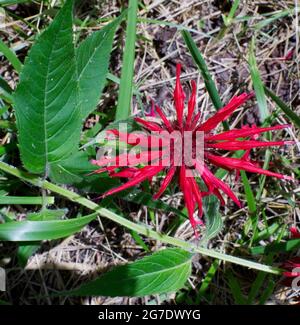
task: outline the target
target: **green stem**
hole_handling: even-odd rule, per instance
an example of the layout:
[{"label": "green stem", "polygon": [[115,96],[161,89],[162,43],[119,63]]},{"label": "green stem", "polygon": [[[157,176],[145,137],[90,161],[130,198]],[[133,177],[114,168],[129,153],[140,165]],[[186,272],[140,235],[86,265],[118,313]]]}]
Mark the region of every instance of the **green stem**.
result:
[{"label": "green stem", "polygon": [[179,247],[186,250],[203,254],[210,257],[219,259],[228,262],[233,263],[258,270],[273,274],[282,275],[282,270],[278,268],[250,261],[240,258],[221,253],[216,251],[197,246],[188,242],[159,233],[142,224],[137,224],[126,219],[100,206],[94,202],[75,193],[36,176],[29,174],[18,169],[3,162],[0,162],[0,170],[19,178],[26,182],[41,188],[49,190],[83,206],[97,212],[102,216],[140,234],[147,236],[164,243]]},{"label": "green stem", "polygon": [[45,201],[46,204],[54,204],[55,200],[54,197],[44,196],[46,197],[28,197],[20,196],[22,197],[10,196],[2,196],[4,197],[0,197],[0,205],[11,205],[15,204],[22,205],[43,205]]}]

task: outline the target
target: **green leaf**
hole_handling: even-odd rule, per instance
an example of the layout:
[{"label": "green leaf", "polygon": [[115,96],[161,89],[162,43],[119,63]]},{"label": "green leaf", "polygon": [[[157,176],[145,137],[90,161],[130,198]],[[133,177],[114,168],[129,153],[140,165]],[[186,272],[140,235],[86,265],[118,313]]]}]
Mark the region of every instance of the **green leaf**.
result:
[{"label": "green leaf", "polygon": [[113,297],[120,296],[143,296],[170,292],[174,292],[182,288],[190,275],[191,271],[191,260],[192,256],[190,253],[180,249],[165,249],[135,262],[125,265],[116,267],[95,280],[83,285],[79,288],[64,294],[64,295],[81,296],[109,296]]},{"label": "green leaf", "polygon": [[[19,264],[23,267],[25,267],[30,256],[32,256],[40,247],[40,243],[39,241],[36,241],[32,242],[27,242],[23,244],[22,244],[18,247],[17,256]],[[67,209],[54,210],[50,210],[46,209],[47,210],[42,210],[41,212],[35,213],[31,213],[27,215],[27,220],[35,221],[39,221],[54,220],[62,217],[67,213]]]},{"label": "green leaf", "polygon": [[96,217],[98,213],[94,213],[85,217],[81,217],[67,220],[34,221],[29,221],[11,222],[0,224],[0,240],[5,241],[34,241],[49,240],[61,238],[66,237],[72,234],[77,232]]},{"label": "green leaf", "polygon": [[298,115],[274,93],[269,89],[265,86],[264,87],[264,88],[266,95],[272,99],[277,105],[290,119],[292,121],[300,128],[300,119],[299,115]]},{"label": "green leaf", "polygon": [[219,201],[214,195],[210,195],[203,198],[203,206],[204,214],[206,229],[204,234],[202,238],[201,239],[203,245],[206,245],[208,241],[215,237],[219,234],[223,227],[223,223],[219,210]]},{"label": "green leaf", "polygon": [[21,155],[23,163],[28,170],[34,173],[43,173],[47,175],[52,163],[56,163],[68,157],[77,149],[81,127],[80,107],[77,102],[77,78],[72,29],[72,16],[73,0],[68,0],[47,30],[42,33],[30,51],[22,71],[19,84],[14,97]]},{"label": "green leaf", "polygon": [[76,51],[76,56],[78,79],[79,97],[79,101],[81,104],[81,117],[84,119],[94,110],[98,102],[106,80],[111,51],[115,32],[123,17],[123,15],[121,15],[111,23],[107,25],[99,31],[93,33],[80,44]]},{"label": "green leaf", "polygon": [[267,106],[266,95],[265,97],[264,87],[260,77],[259,69],[258,69],[255,56],[255,41],[253,37],[252,40],[250,44],[249,57],[249,66],[252,80],[259,109],[261,122],[263,122],[268,118],[270,114]]}]

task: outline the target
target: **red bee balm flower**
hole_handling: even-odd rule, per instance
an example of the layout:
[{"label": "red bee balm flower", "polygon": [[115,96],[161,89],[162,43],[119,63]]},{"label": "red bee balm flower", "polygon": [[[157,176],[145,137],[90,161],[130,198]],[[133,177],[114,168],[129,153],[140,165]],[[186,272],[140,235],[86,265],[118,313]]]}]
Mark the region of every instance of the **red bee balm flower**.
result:
[{"label": "red bee balm flower", "polygon": [[[280,179],[291,179],[290,177],[260,168],[257,163],[250,160],[249,155],[251,149],[261,147],[279,146],[292,142],[284,141],[269,142],[255,140],[260,133],[287,128],[290,125],[278,125],[271,127],[245,127],[241,129],[235,129],[217,134],[212,133],[221,122],[229,118],[231,114],[253,96],[253,93],[249,94],[244,93],[231,99],[228,104],[204,122],[200,122],[200,112],[195,113],[196,99],[196,82],[191,82],[192,93],[189,99],[186,115],[184,111],[185,95],[180,82],[181,65],[177,63],[176,76],[176,84],[174,94],[174,101],[177,119],[173,121],[168,118],[159,107],[155,106],[159,119],[152,121],[135,117],[135,121],[143,127],[147,133],[139,136],[139,141],[133,141],[129,139],[130,134],[120,132],[116,130],[108,131],[110,135],[118,136],[119,141],[132,145],[139,144],[140,147],[146,147],[151,143],[151,150],[141,151],[135,165],[135,156],[130,153],[123,153],[114,158],[101,157],[100,160],[93,160],[92,163],[101,167],[96,173],[107,172],[113,177],[124,177],[130,179],[127,182],[106,192],[103,197],[119,192],[149,179],[165,169],[166,175],[158,192],[154,195],[154,199],[160,198],[174,177],[178,175],[178,182],[184,198],[191,224],[195,231],[198,224],[202,224],[202,198],[206,195],[215,194],[224,205],[224,201],[221,191],[229,197],[240,207],[240,202],[228,185],[214,175],[209,168],[210,164],[232,171],[244,170],[250,172],[276,177]],[[190,133],[194,139],[198,133],[202,134],[202,144],[203,150],[202,161],[197,157],[192,164],[184,159],[175,159],[179,152],[183,158],[186,154],[180,150],[176,139],[171,142],[169,152],[161,143],[153,147],[152,143],[159,138],[163,139],[175,132],[179,133],[183,144],[185,140],[185,133]],[[247,156],[240,159],[221,156],[220,151],[246,150]],[[201,191],[196,181],[195,170],[202,179],[207,190]],[[198,149],[193,140],[188,149],[194,157]],[[197,207],[198,217],[193,216]],[[125,162],[130,160],[130,164],[123,163],[125,158]],[[141,163],[146,166],[138,168]],[[240,138],[249,138],[243,140]]]}]

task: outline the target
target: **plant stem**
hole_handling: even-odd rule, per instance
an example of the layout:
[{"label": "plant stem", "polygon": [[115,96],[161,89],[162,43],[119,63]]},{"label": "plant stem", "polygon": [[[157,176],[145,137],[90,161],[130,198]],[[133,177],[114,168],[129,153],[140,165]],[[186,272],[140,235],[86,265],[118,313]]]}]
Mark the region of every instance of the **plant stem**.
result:
[{"label": "plant stem", "polygon": [[170,245],[176,246],[191,252],[198,253],[225,261],[273,274],[282,275],[282,269],[254,262],[237,257],[232,256],[202,247],[197,247],[196,245],[157,232],[142,224],[137,224],[122,217],[114,213],[107,209],[100,206],[94,202],[75,193],[36,176],[29,174],[18,169],[3,162],[0,162],[0,170],[1,170],[20,179],[43,189],[46,189],[62,196],[85,207],[97,212],[102,216],[123,226],[138,233]]}]

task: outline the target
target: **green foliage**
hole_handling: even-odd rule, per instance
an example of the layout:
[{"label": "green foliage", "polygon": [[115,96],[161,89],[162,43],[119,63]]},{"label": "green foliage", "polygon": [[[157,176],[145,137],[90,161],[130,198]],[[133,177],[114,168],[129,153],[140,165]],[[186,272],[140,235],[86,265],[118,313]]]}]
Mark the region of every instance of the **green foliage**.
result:
[{"label": "green foliage", "polygon": [[97,279],[93,281],[83,285],[80,288],[65,294],[75,296],[127,296],[136,297],[169,292],[174,292],[183,287],[191,272],[191,261],[192,255],[184,250],[178,249],[167,249],[155,253],[133,263],[117,267],[106,273]]},{"label": "green foliage", "polygon": [[51,173],[54,166],[67,159],[78,151],[82,122],[95,108],[102,92],[108,70],[108,65],[115,31],[122,18],[122,16],[106,26],[101,30],[92,34],[75,49],[73,40],[72,23],[73,19],[72,15],[73,1],[68,0],[49,27],[40,36],[30,50],[20,77],[20,82],[15,93],[14,97],[21,155],[24,165],[29,171],[46,175]]},{"label": "green foliage", "polygon": [[88,216],[65,220],[56,220],[34,221],[30,220],[24,221],[8,222],[0,225],[0,240],[5,241],[20,241],[18,242],[49,240],[56,239],[66,237],[78,231],[95,218],[97,214],[93,214]]},{"label": "green foliage", "polygon": [[[33,255],[40,247],[40,243],[39,241],[35,241],[33,242],[28,242],[20,243],[17,254],[18,261],[21,266],[25,267],[26,264],[29,257]],[[67,213],[67,209],[53,210],[45,209],[40,212],[36,213],[29,213],[27,216],[27,220],[34,221],[46,221],[59,219],[65,215]]]},{"label": "green foliage", "polygon": [[[211,100],[216,110],[218,110],[224,106],[223,104],[215,83],[213,80],[206,63],[203,57],[191,35],[187,30],[183,30],[182,35],[188,49],[192,57],[200,72]],[[222,122],[223,126],[225,130],[229,129],[228,122]]]},{"label": "green foliage", "polygon": [[68,0],[56,17],[51,25],[40,36],[31,49],[20,76],[20,82],[14,95],[16,116],[19,135],[20,151],[24,165],[30,172],[48,174],[52,164],[66,158],[76,151],[79,141],[81,125],[80,108],[78,101],[78,94],[75,54],[72,32],[72,15],[73,1]]},{"label": "green foliage", "polygon": [[133,88],[133,79],[134,69],[135,51],[136,29],[137,20],[138,4],[138,0],[129,0],[129,4],[127,21],[126,38],[126,43],[123,55],[123,61],[121,78],[120,83],[120,88],[118,100],[118,104],[116,114],[116,120],[120,120],[127,119],[131,114],[131,104]]},{"label": "green foliage", "polygon": [[107,25],[99,31],[93,33],[80,44],[76,51],[76,59],[78,79],[79,100],[81,107],[81,116],[83,120],[95,109],[100,97],[105,83],[108,70],[110,55],[112,48],[113,40],[116,29],[123,18],[124,15],[121,15],[111,23]]},{"label": "green foliage", "polygon": [[270,114],[268,108],[263,84],[260,77],[260,73],[256,62],[255,53],[255,40],[253,37],[252,40],[250,44],[249,57],[249,66],[252,80],[259,109],[261,122],[264,122],[268,117]]}]

